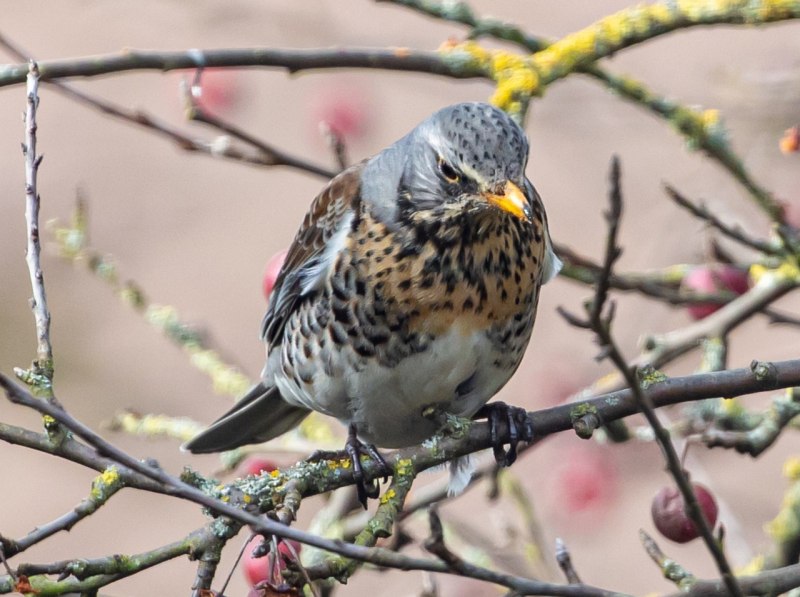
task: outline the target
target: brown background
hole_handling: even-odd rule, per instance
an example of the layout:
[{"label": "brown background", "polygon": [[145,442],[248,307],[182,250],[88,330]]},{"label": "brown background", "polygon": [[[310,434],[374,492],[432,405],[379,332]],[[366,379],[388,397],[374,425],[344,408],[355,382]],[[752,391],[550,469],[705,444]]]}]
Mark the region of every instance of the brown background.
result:
[{"label": "brown background", "polygon": [[[175,305],[187,320],[206,326],[225,355],[256,377],[264,355],[256,333],[265,305],[259,288],[267,258],[289,243],[307,205],[323,182],[289,169],[258,169],[185,153],[164,140],[66,100],[45,87],[41,91],[40,128],[42,219],[68,218],[79,186],[90,200],[92,245],[113,255],[125,277],[138,281],[154,302]],[[533,148],[528,173],[545,199],[554,238],[588,255],[598,257],[602,248],[607,169],[612,153],[622,157],[627,211],[621,240],[627,249],[619,267],[634,270],[704,260],[703,227],[671,205],[660,188],[666,180],[694,198],[704,198],[728,220],[746,223],[753,233],[766,234],[767,225],[738,186],[708,159],[687,151],[682,140],[665,124],[587,79],[575,76],[556,84],[533,104],[527,128]],[[4,4],[2,31],[42,60],[115,52],[123,48],[172,49],[228,47],[404,46],[431,49],[464,31],[393,6],[361,2],[230,1],[108,3],[66,0]],[[777,141],[783,129],[800,120],[800,37],[797,23],[758,29],[715,27],[676,33],[623,52],[608,63],[614,72],[631,74],[683,103],[722,108],[738,150],[756,177],[784,199],[796,200],[798,159],[779,154]],[[48,250],[43,261],[53,323],[58,395],[71,412],[96,429],[122,407],[192,417],[207,422],[229,406],[178,350],[114,298],[102,282],[60,261]],[[600,448],[564,434],[529,454],[514,468],[534,500],[548,539],[564,537],[585,582],[634,593],[671,589],[637,544],[637,528],[650,529],[649,497],[668,480],[656,447],[645,444]],[[386,146],[435,109],[454,101],[486,99],[492,90],[486,82],[457,82],[416,75],[359,71],[286,75],[280,71],[242,70],[228,81],[238,95],[224,115],[269,142],[322,164],[332,161],[316,130],[320,106],[356,97],[365,108],[364,133],[348,143],[351,159],[357,160]],[[0,369],[28,365],[36,350],[24,253],[22,137],[23,86],[0,89]],[[199,507],[127,489],[93,518],[18,557],[22,562],[140,552],[175,539],[205,522]],[[534,340],[521,369],[500,397],[530,408],[555,402],[608,370],[592,360],[596,349],[587,335],[571,330],[553,311],[558,304],[578,309],[588,290],[559,279],[544,292]],[[713,486],[723,503],[732,559],[737,566],[769,545],[761,525],[775,513],[785,486],[779,467],[799,442],[790,434],[758,462],[731,453],[694,451],[693,475]],[[87,494],[93,474],[73,464],[4,444],[0,448],[0,533],[15,538],[69,510]],[[611,0],[592,2],[473,3],[477,10],[519,22],[532,32],[555,39],[628,4]],[[180,75],[136,72],[77,82],[82,89],[183,125],[177,88]],[[800,335],[756,319],[733,336],[730,366],[745,366],[750,360],[797,357]],[[618,335],[631,356],[642,334],[670,329],[688,322],[683,312],[625,297],[620,301]],[[186,595],[196,567],[183,558],[106,588],[109,595]],[[154,456],[172,473],[189,464],[210,473],[218,461],[179,454],[176,443],[105,434],[121,447],[140,457]],[[374,571],[354,579],[340,594],[416,595],[422,583],[418,574],[379,576]],[[582,513],[564,509],[571,462],[584,462],[605,493]],[[714,567],[702,546],[663,546],[699,576],[711,576]],[[455,503],[445,514],[454,523],[484,511],[484,498],[477,492]],[[443,581],[442,595],[497,595],[492,586]],[[37,415],[0,402],[1,420],[39,429]],[[688,373],[698,365],[693,356],[669,370]],[[229,569],[239,542],[234,540],[218,577]],[[230,595],[244,595],[245,585],[237,571]],[[512,512],[486,512],[488,527]],[[209,136],[205,129],[184,125],[197,136]]]}]

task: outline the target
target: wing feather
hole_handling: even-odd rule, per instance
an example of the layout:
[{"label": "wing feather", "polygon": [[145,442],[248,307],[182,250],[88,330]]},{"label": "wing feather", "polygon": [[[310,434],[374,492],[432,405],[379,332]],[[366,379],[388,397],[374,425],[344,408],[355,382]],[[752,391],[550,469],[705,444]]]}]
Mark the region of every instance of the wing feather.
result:
[{"label": "wing feather", "polygon": [[330,181],[314,200],[289,250],[272,292],[266,314],[262,323],[262,339],[271,346],[278,342],[288,319],[302,298],[317,290],[327,274],[346,237],[347,230],[356,212],[360,198],[360,181],[365,162],[361,162],[345,170]]}]

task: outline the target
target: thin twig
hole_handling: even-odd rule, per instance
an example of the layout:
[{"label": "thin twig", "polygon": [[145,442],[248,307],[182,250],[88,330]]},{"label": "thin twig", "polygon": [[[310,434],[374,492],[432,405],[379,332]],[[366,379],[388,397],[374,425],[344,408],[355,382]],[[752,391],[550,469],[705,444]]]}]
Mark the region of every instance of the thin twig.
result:
[{"label": "thin twig", "polygon": [[674,583],[680,588],[685,590],[691,588],[696,579],[693,574],[682,566],[672,558],[667,557],[650,535],[640,528],[639,533],[639,538],[646,552],[650,557],[659,567],[664,577]]},{"label": "thin twig", "polygon": [[342,171],[349,166],[349,161],[347,155],[347,150],[343,136],[333,127],[327,122],[323,120],[319,123],[320,133],[331,151],[338,169]]},{"label": "thin twig", "polygon": [[786,250],[749,236],[738,226],[729,226],[723,222],[703,204],[695,204],[670,185],[665,184],[664,188],[670,198],[678,205],[682,207],[698,218],[703,220],[729,238],[743,245],[768,255],[783,255]]},{"label": "thin twig", "polygon": [[[57,91],[78,102],[98,110],[102,113],[140,127],[169,139],[183,150],[200,153],[216,158],[220,157],[257,166],[286,166],[295,168],[326,179],[330,178],[336,173],[262,143],[257,154],[245,153],[240,149],[231,145],[197,139],[174,127],[169,123],[141,110],[132,110],[81,90],[65,81],[55,79],[46,83]],[[0,45],[21,60],[28,60],[30,55],[0,32]],[[271,151],[264,151],[268,146]]]},{"label": "thin twig", "polygon": [[[177,70],[218,67],[261,67],[281,69],[291,74],[306,70],[354,68],[381,69],[442,75],[455,78],[483,78],[486,74],[476,65],[470,66],[444,60],[440,53],[403,48],[349,48],[287,49],[253,47],[249,48],[164,51],[129,49],[109,54],[43,61],[39,62],[42,81],[74,77],[91,77],[137,70],[153,70],[165,72]],[[17,84],[24,81],[27,65],[5,65],[0,75],[0,87]]]},{"label": "thin twig", "polygon": [[557,563],[564,574],[568,583],[573,584],[580,584],[581,580],[572,563],[570,553],[562,539],[556,538],[555,544],[556,542],[555,554]]},{"label": "thin twig", "polygon": [[16,575],[8,563],[5,552],[5,543],[0,536],[0,561],[5,569],[9,577],[16,583],[17,578]]},{"label": "thin twig", "polygon": [[[673,476],[687,506],[687,512],[700,533],[717,566],[726,587],[734,597],[743,597],[743,593],[722,549],[715,539],[702,511],[670,438],[668,431],[664,428],[655,412],[655,406],[647,393],[643,391],[634,368],[629,366],[616,343],[611,332],[613,317],[613,309],[604,314],[608,285],[601,282],[597,287],[595,298],[587,308],[588,318],[587,324],[596,335],[601,346],[601,357],[610,359],[623,376],[643,414],[652,428],[670,472]],[[622,212],[622,201],[619,166],[616,158],[612,164],[611,187],[609,198],[611,204],[604,271],[611,272],[614,262],[620,254],[620,249],[617,245],[617,235]]]},{"label": "thin twig", "polygon": [[557,585],[558,589],[544,594],[538,584],[548,584],[504,573],[469,563],[450,550],[446,545],[444,540],[442,525],[435,508],[429,508],[429,517],[431,534],[424,544],[425,549],[437,557],[446,565],[448,570],[461,576],[480,579],[506,586],[521,595],[539,594],[560,595],[579,595],[587,597],[591,595],[622,596],[623,594],[616,592],[597,589],[581,584]]},{"label": "thin twig", "polygon": [[213,115],[201,106],[199,99],[202,94],[201,80],[203,69],[197,69],[193,82],[189,84],[183,95],[186,107],[186,113],[189,120],[207,125],[224,133],[257,149],[263,164],[269,166],[287,166],[297,168],[325,178],[331,178],[336,175],[336,172],[326,169],[285,153],[253,135],[247,131],[231,123],[223,121],[220,117]]},{"label": "thin twig", "polygon": [[[738,580],[743,590],[749,595],[780,595],[800,586],[800,563],[773,570],[765,570],[757,574],[739,577]],[[728,597],[730,594],[727,587],[716,579],[711,580],[698,580],[692,584],[691,588],[666,595],[665,597]]]},{"label": "thin twig", "polygon": [[74,509],[67,513],[46,524],[39,526],[24,537],[14,541],[3,541],[7,544],[6,555],[10,557],[22,552],[61,531],[68,531],[77,523],[94,513],[102,506],[118,491],[123,487],[123,482],[117,467],[111,466],[93,481],[90,495],[82,500]]},{"label": "thin twig", "polygon": [[23,145],[23,152],[25,160],[25,179],[27,238],[26,259],[33,293],[32,304],[36,325],[37,341],[37,359],[34,365],[35,372],[46,377],[45,385],[51,385],[53,372],[53,356],[50,338],[50,318],[40,260],[39,212],[40,200],[37,187],[38,169],[43,157],[37,154],[37,129],[36,114],[39,102],[38,90],[39,80],[39,70],[37,64],[31,60],[27,80],[27,108],[25,114],[25,141]]}]

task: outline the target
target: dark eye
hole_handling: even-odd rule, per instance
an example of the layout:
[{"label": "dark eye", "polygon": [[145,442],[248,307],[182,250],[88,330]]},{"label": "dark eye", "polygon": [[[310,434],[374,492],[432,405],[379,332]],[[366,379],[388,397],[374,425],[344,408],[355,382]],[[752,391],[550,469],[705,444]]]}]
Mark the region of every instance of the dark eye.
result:
[{"label": "dark eye", "polygon": [[452,184],[458,183],[461,179],[461,174],[441,157],[438,160],[438,167],[442,175],[446,181]]}]

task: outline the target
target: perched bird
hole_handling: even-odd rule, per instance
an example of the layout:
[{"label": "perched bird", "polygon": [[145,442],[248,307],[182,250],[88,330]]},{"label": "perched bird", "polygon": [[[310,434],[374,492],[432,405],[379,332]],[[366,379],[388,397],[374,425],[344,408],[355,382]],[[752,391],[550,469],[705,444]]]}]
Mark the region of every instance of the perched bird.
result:
[{"label": "perched bird", "polygon": [[[221,418],[183,447],[194,453],[216,452],[272,439],[295,427],[313,410],[337,418],[351,429],[348,445],[357,478],[362,474],[358,457],[367,443],[394,449],[419,443],[437,432],[447,414],[471,418],[505,385],[520,363],[533,329],[540,287],[557,273],[561,264],[552,249],[545,212],[538,194],[524,174],[529,147],[522,129],[501,110],[484,103],[462,103],[439,110],[386,150],[338,174],[315,198],[291,246],[275,284],[261,331],[268,350],[261,382]],[[508,418],[512,445],[508,453],[495,449],[496,456],[509,462],[515,457],[517,435],[531,436],[530,423],[500,403],[499,416]],[[366,452],[381,458],[369,445]]]}]

